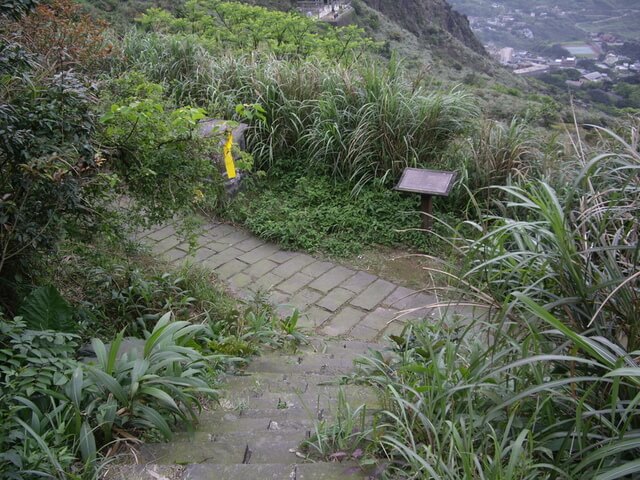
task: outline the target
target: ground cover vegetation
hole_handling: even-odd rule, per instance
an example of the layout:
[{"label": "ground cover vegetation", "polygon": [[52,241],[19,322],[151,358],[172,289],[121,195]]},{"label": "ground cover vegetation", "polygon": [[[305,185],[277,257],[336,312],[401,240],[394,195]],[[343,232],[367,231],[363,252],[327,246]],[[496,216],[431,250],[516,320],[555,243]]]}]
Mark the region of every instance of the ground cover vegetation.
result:
[{"label": "ground cover vegetation", "polygon": [[[368,242],[432,249],[419,234],[394,231],[420,224],[414,200],[389,191],[406,166],[453,168],[460,178],[435,232],[458,267],[450,267],[448,289],[493,313],[470,324],[416,325],[396,339],[397,356],[364,359],[362,380],[378,386],[386,404],[374,430],[355,420],[362,410],[346,410],[341,428],[323,423],[309,446],[310,455],[341,455],[378,465],[378,473],[389,478],[624,478],[638,473],[638,409],[638,151],[637,130],[577,130],[575,135],[542,132],[537,125],[553,112],[525,112],[507,123],[488,119],[471,93],[460,87],[447,87],[426,75],[408,74],[396,57],[385,63],[367,54],[377,48],[358,28],[330,29],[295,15],[213,0],[191,2],[176,11],[150,10],[131,29],[119,34],[89,17],[68,0],[56,0],[35,6],[18,1],[3,9],[1,57],[0,243],[2,399],[0,472],[9,478],[32,478],[40,473],[60,478],[92,478],[110,455],[141,438],[166,437],[173,423],[192,424],[202,395],[212,395],[215,372],[233,358],[254,353],[263,345],[299,341],[294,318],[279,323],[263,301],[240,310],[221,294],[204,271],[173,272],[126,249],[126,226],[142,227],[185,214],[223,212],[262,235],[295,247],[346,255]],[[242,200],[230,205],[222,194],[221,175],[212,161],[220,141],[197,136],[197,121],[207,116],[248,122],[247,147],[256,171]],[[117,356],[118,347],[134,335],[143,341],[141,354]],[[90,342],[95,361],[79,362],[78,346]]]}]

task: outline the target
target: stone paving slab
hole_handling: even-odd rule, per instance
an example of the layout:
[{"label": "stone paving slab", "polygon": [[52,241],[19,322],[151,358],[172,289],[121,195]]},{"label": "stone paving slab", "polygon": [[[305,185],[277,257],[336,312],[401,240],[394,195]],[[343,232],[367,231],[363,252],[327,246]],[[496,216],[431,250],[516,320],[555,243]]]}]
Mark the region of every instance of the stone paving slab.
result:
[{"label": "stone paving slab", "polygon": [[351,277],[356,273],[355,271],[342,266],[336,265],[316,279],[310,286],[312,288],[327,293],[334,288],[338,287],[343,282]]},{"label": "stone paving slab", "polygon": [[[285,293],[293,294],[305,286],[309,283],[314,280],[313,277],[300,272],[298,272],[277,286],[277,289]],[[277,274],[277,270],[273,272]]]},{"label": "stone paving slab", "polygon": [[317,302],[317,305],[331,312],[335,312],[354,296],[353,292],[344,288],[338,287],[329,292],[326,296]]},{"label": "stone paving slab", "polygon": [[359,271],[303,253],[291,252],[256,237],[244,230],[228,224],[213,222],[204,226],[204,232],[197,240],[197,248],[192,252],[177,236],[175,227],[171,225],[159,227],[139,234],[138,238],[149,244],[155,253],[162,254],[169,261],[179,263],[188,262],[201,264],[213,270],[240,299],[248,299],[260,291],[267,293],[281,316],[291,315],[296,309],[301,313],[299,326],[330,337],[342,337],[370,341],[380,340],[389,335],[399,334],[408,320],[419,318],[438,320],[443,315],[474,315],[475,310],[468,308],[442,308],[442,300],[433,295],[396,284],[365,271]]}]

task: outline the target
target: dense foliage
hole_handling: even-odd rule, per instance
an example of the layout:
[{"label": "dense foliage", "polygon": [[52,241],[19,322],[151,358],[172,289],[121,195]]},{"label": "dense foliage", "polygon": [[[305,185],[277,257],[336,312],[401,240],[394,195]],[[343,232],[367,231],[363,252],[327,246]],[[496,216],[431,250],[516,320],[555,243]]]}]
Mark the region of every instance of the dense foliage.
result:
[{"label": "dense foliage", "polygon": [[139,18],[140,24],[147,29],[155,32],[194,35],[208,47],[216,50],[229,49],[258,52],[263,51],[269,52],[281,57],[305,58],[313,54],[321,54],[335,61],[356,60],[373,45],[372,41],[364,36],[364,31],[354,26],[335,28],[323,28],[323,24],[303,16],[295,11],[283,12],[236,2],[226,2],[218,0],[189,0],[180,10],[182,15],[176,16],[165,10],[152,8]]},{"label": "dense foliage", "polygon": [[313,167],[358,187],[377,178],[382,178],[388,186],[398,178],[405,166],[435,165],[449,143],[467,131],[479,114],[478,109],[470,95],[459,88],[435,89],[421,79],[412,80],[403,73],[401,64],[396,61],[383,68],[368,62],[357,69],[318,59],[301,60],[293,62],[269,56],[262,58],[224,54],[212,56],[200,42],[190,37],[132,34],[125,37],[124,52],[131,68],[141,71],[152,81],[165,83],[168,92],[177,102],[199,104],[224,116],[234,116],[236,105],[258,103],[264,108],[266,120],[252,122],[253,127],[248,134],[249,149],[255,159],[257,167],[265,169],[294,154],[308,160]]},{"label": "dense foliage", "polygon": [[293,167],[289,172],[271,171],[266,178],[261,179],[234,201],[229,214],[232,219],[241,222],[253,232],[261,237],[275,241],[288,248],[315,252],[319,251],[339,256],[360,253],[364,247],[379,245],[414,248],[419,251],[428,247],[429,239],[415,227],[420,224],[419,198],[395,192],[380,184],[372,184],[363,188],[357,197],[352,194],[350,185],[335,181],[325,175],[301,172]]},{"label": "dense foliage", "polygon": [[[297,248],[348,255],[365,244],[404,245],[418,250],[433,246],[420,231],[415,197],[405,198],[390,189],[405,166],[448,167],[460,173],[447,207],[451,228],[435,229],[436,236],[451,232],[449,256],[465,269],[450,268],[451,291],[491,313],[466,324],[416,325],[395,339],[397,355],[366,360],[364,380],[379,387],[386,404],[374,431],[352,421],[350,433],[331,427],[309,443],[321,455],[330,455],[334,446],[365,448],[367,464],[376,463],[389,478],[620,478],[638,473],[638,337],[638,272],[639,164],[637,124],[629,141],[611,131],[594,130],[588,139],[563,137],[576,148],[571,156],[555,137],[544,138],[529,122],[545,125],[557,120],[556,104],[546,98],[508,123],[489,121],[469,92],[421,75],[409,75],[395,58],[383,63],[368,55],[375,46],[357,27],[331,28],[295,14],[215,0],[193,0],[174,12],[153,8],[139,18],[138,27],[119,36],[68,0],[52,0],[38,5],[18,0],[2,4],[0,26],[0,477],[95,477],[105,459],[126,443],[170,434],[176,422],[190,427],[218,369],[232,358],[260,352],[261,346],[300,342],[296,314],[282,321],[261,301],[239,309],[211,284],[211,274],[192,270],[176,273],[126,250],[131,228],[220,207],[223,185],[216,161],[221,138],[202,139],[197,124],[204,116],[248,121],[247,146],[261,172],[251,178],[248,191],[225,212],[259,234]],[[526,101],[518,90],[495,87],[493,91]]]},{"label": "dense foliage", "polygon": [[388,478],[493,478],[498,479],[559,478],[633,478],[640,473],[638,432],[640,428],[640,386],[638,360],[640,289],[638,231],[640,214],[638,133],[634,127],[628,139],[602,129],[599,145],[592,147],[577,139],[573,162],[568,165],[572,182],[562,179],[542,180],[531,173],[514,179],[511,186],[495,186],[494,209],[480,212],[478,220],[465,222],[477,230],[477,238],[457,238],[464,264],[449,290],[475,309],[473,322],[446,311],[440,323],[417,323],[395,338],[395,356],[376,354],[362,361],[362,372],[351,380],[376,385],[386,405],[370,429],[351,428],[363,424],[363,411],[342,410],[339,427],[324,421],[306,447],[312,456],[328,457],[338,450],[349,455],[358,450],[364,466],[376,463]]}]

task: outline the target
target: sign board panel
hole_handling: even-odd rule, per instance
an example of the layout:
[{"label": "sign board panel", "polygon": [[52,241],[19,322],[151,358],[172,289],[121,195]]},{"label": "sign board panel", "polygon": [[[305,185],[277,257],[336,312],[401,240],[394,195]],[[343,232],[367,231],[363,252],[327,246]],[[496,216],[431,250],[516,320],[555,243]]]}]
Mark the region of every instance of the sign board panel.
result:
[{"label": "sign board panel", "polygon": [[406,168],[403,173],[399,182],[395,189],[401,191],[417,193],[425,195],[429,195],[448,196],[453,186],[456,176],[456,172],[441,171],[413,168]]}]

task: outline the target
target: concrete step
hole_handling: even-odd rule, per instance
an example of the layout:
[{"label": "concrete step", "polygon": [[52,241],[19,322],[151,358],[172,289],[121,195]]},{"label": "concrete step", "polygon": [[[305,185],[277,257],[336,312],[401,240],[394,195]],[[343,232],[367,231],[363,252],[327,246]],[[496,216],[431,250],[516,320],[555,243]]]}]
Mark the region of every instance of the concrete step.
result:
[{"label": "concrete step", "polygon": [[270,436],[247,433],[244,438],[239,436],[231,437],[222,437],[221,441],[206,442],[192,441],[174,441],[167,443],[145,444],[140,448],[139,457],[142,461],[149,463],[171,465],[176,464],[181,465],[199,463],[209,463],[229,465],[246,463],[255,464],[268,464],[272,463],[285,464],[294,463],[301,460],[295,454],[301,442],[296,438],[291,438],[286,434]]},{"label": "concrete step", "polygon": [[290,430],[307,429],[313,426],[314,418],[314,412],[309,412],[301,408],[297,409],[292,409],[282,410],[277,409],[249,410],[245,412],[234,413],[226,412],[207,412],[202,414],[199,419],[198,431],[219,435],[234,432],[253,432],[271,430]]},{"label": "concrete step", "polygon": [[368,478],[356,464],[346,463],[325,463],[282,465],[267,464],[263,465],[239,465],[223,467],[209,464],[195,465],[190,465],[185,469],[184,480],[328,480],[361,479]]},{"label": "concrete step", "polygon": [[190,464],[182,466],[174,465],[143,464],[127,465],[109,465],[104,478],[108,480],[326,480],[363,479],[368,478],[355,463],[348,462],[343,463],[275,464],[241,464],[235,465],[206,463],[202,464]]},{"label": "concrete step", "polygon": [[300,445],[309,435],[313,435],[313,431],[309,430],[292,436],[290,432],[282,433],[277,432],[240,435],[225,435],[218,437],[212,437],[213,441],[185,440],[166,443],[144,444],[138,451],[138,461],[151,464],[164,465],[181,465],[210,463],[220,465],[255,464],[292,464],[301,461]]},{"label": "concrete step", "polygon": [[207,443],[216,442],[239,443],[246,442],[248,435],[257,441],[267,441],[280,442],[290,440],[294,441],[298,445],[311,436],[314,432],[313,428],[308,429],[294,429],[262,430],[251,432],[231,432],[220,434],[214,434],[201,430],[191,433],[182,432],[175,435],[173,441],[178,442]]},{"label": "concrete step", "polygon": [[321,409],[329,410],[337,407],[339,398],[343,396],[349,404],[356,407],[362,404],[366,404],[372,408],[378,408],[379,400],[375,390],[368,387],[353,385],[329,385],[323,386],[309,385],[305,391],[257,392],[250,387],[245,388],[241,385],[236,385],[223,392],[220,399],[221,411],[240,412],[255,409],[287,409],[300,407],[314,411]]},{"label": "concrete step", "polygon": [[384,351],[389,348],[389,344],[385,343],[377,343],[352,340],[342,340],[328,339],[321,337],[315,337],[309,340],[309,344],[301,347],[301,351],[339,355],[344,353],[355,356],[367,354],[369,350]]},{"label": "concrete step", "polygon": [[255,359],[247,367],[246,372],[251,373],[259,372],[333,375],[345,375],[351,373],[354,369],[354,359],[359,355],[351,355],[337,356],[330,354],[326,354],[302,352],[296,355],[289,355],[271,354],[262,356]]},{"label": "concrete step", "polygon": [[227,375],[219,378],[221,385],[220,389],[226,396],[226,392],[241,391],[257,394],[269,392],[274,393],[282,392],[297,393],[306,393],[310,388],[319,387],[335,387],[340,383],[340,378],[332,375],[293,373],[255,372],[246,372],[245,374],[239,375]]}]

